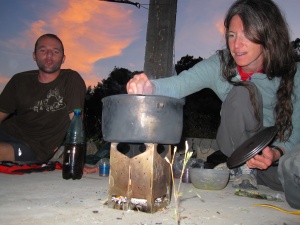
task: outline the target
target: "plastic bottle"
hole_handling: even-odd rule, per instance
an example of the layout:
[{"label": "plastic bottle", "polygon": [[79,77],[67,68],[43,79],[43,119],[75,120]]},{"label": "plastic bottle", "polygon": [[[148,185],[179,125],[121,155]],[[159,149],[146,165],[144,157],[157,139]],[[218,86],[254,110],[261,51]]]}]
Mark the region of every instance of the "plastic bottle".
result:
[{"label": "plastic bottle", "polygon": [[110,166],[110,159],[106,158],[101,159],[98,163],[99,167],[99,176],[109,176]]},{"label": "plastic bottle", "polygon": [[62,175],[64,179],[81,179],[83,172],[84,163],[86,151],[86,146],[85,133],[83,123],[81,116],[81,109],[74,109],[74,115],[70,123],[69,127],[67,131],[66,138],[64,153],[63,162],[63,168]]}]

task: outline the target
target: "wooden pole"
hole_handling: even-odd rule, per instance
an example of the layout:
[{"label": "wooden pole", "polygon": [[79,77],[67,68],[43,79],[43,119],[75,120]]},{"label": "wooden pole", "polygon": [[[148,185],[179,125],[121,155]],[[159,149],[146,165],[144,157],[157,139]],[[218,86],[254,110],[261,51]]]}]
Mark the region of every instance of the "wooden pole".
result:
[{"label": "wooden pole", "polygon": [[162,77],[168,77],[173,75],[174,68],[173,61],[174,41],[176,21],[177,4],[177,0],[150,0],[147,31],[146,43],[146,47],[144,67],[144,72],[152,79],[156,79]]}]

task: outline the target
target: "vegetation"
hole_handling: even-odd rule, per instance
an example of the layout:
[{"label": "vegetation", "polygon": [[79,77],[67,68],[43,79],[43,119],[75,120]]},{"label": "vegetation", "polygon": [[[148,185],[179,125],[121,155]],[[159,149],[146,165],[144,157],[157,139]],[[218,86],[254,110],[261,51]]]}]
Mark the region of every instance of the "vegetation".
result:
[{"label": "vegetation", "polygon": [[299,62],[300,62],[300,40],[298,37],[295,41],[291,41],[293,42],[291,43],[293,48],[294,48],[296,61]]},{"label": "vegetation", "polygon": [[[181,173],[177,187],[176,186],[173,170],[173,167],[177,149],[177,147],[174,148],[174,151],[172,155],[172,159],[171,163],[167,157],[165,157],[165,159],[170,166],[171,175],[172,181],[173,192],[175,203],[175,220],[177,225],[180,225],[180,220],[181,220],[179,208],[180,204],[180,198],[183,194],[180,189],[184,172],[185,169],[188,161],[189,161],[191,157],[193,152],[189,152],[188,149],[189,148],[187,142],[185,142],[185,148],[184,155],[184,159],[182,168]],[[198,194],[196,195],[199,197],[200,197]]]},{"label": "vegetation", "polygon": [[[203,138],[214,139],[216,136],[217,129],[219,125],[220,121],[220,117],[221,101],[214,92],[210,89],[206,88],[193,94],[186,97],[186,102],[184,107],[183,120],[183,137]],[[187,55],[179,60],[175,66],[175,69],[178,74],[185,70],[189,69],[199,62],[203,60],[201,57],[195,58],[192,56]]]},{"label": "vegetation", "polygon": [[113,71],[110,74],[107,79],[103,79],[102,82],[98,82],[98,85],[93,88],[89,87],[87,91],[85,103],[85,119],[86,131],[88,140],[92,139],[97,140],[102,139],[101,123],[102,119],[102,99],[105,97],[118,94],[123,94],[127,93],[126,88],[126,84],[132,77],[134,73],[128,70],[123,68],[119,68],[115,67]]}]

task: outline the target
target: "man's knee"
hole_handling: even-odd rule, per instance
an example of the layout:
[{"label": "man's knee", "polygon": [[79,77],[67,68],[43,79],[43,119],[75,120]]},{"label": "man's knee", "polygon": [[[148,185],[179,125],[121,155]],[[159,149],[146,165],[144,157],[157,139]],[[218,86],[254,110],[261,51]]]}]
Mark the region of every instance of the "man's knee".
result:
[{"label": "man's knee", "polygon": [[12,145],[9,144],[4,142],[0,142],[0,161],[15,161],[15,157],[14,150],[12,146]]}]

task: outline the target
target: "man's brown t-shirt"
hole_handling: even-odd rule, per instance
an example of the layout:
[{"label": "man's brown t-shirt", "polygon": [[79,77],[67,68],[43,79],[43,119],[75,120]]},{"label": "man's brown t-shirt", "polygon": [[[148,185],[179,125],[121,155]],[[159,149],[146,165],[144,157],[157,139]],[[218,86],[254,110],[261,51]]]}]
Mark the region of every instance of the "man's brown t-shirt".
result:
[{"label": "man's brown t-shirt", "polygon": [[36,154],[39,160],[46,161],[52,158],[54,154],[54,149],[62,144],[70,121],[69,115],[75,108],[83,109],[86,91],[86,87],[84,82],[80,75],[75,71],[68,69],[63,69],[55,80],[49,83],[40,83],[38,80],[38,70],[24,72],[14,75],[4,89],[0,96],[0,111],[8,114],[13,113],[13,116],[4,121],[1,125],[8,133],[22,140],[29,145]]}]

